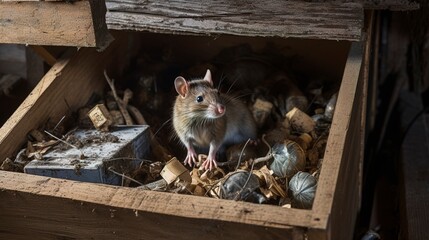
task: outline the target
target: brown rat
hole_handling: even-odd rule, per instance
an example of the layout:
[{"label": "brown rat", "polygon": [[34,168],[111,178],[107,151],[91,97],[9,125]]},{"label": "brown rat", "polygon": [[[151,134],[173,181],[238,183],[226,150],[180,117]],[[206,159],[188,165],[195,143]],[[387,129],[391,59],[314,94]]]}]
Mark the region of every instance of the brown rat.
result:
[{"label": "brown rat", "polygon": [[180,76],[175,79],[175,88],[178,94],[174,105],[173,114],[173,126],[178,136],[187,149],[187,155],[184,162],[192,167],[192,163],[196,163],[196,153],[194,147],[209,148],[207,160],[203,164],[204,169],[211,169],[217,166],[216,159],[216,155],[219,149],[231,144],[239,143],[247,140],[256,138],[256,126],[252,115],[244,103],[237,99],[226,94],[219,93],[217,89],[213,87],[213,83],[210,70],[206,70],[208,71],[203,79],[188,81]]}]

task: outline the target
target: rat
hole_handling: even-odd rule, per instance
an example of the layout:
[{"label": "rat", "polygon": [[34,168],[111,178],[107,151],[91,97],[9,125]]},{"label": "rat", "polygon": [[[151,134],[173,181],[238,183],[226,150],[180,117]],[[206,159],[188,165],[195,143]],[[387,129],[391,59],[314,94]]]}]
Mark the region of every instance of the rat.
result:
[{"label": "rat", "polygon": [[173,126],[178,136],[187,149],[187,154],[184,163],[190,166],[196,163],[197,154],[194,147],[205,148],[209,148],[208,156],[202,165],[205,169],[212,169],[217,167],[216,156],[219,150],[224,150],[226,146],[254,139],[256,138],[256,125],[252,115],[247,107],[242,101],[227,94],[221,93],[213,86],[212,75],[208,69],[203,79],[199,79],[188,81],[184,78],[180,76],[176,78],[174,82],[175,88],[178,94],[175,101],[173,109]]}]

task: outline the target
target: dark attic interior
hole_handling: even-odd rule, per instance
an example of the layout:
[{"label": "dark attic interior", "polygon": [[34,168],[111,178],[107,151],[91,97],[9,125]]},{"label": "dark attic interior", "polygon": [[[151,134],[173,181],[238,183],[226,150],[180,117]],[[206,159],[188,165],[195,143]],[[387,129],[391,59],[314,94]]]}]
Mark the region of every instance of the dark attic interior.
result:
[{"label": "dark attic interior", "polygon": [[429,189],[429,4],[424,0],[280,1],[203,1],[47,0],[7,0],[0,3],[0,239],[191,239],[199,236],[205,239],[371,240],[384,239],[429,239],[427,228]]}]

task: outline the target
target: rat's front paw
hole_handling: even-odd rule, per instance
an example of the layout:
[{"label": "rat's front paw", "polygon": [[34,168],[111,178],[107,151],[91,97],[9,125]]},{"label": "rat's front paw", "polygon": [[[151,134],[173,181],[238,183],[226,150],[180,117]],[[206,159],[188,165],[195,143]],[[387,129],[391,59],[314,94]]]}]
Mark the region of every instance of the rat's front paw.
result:
[{"label": "rat's front paw", "polygon": [[188,165],[192,167],[192,166],[194,166],[192,165],[197,163],[196,159],[197,157],[195,151],[189,150],[188,151],[188,152],[184,162],[185,165]]},{"label": "rat's front paw", "polygon": [[211,158],[209,157],[202,163],[202,167],[205,169],[209,169],[212,170],[216,168],[217,168],[217,163],[215,158]]}]

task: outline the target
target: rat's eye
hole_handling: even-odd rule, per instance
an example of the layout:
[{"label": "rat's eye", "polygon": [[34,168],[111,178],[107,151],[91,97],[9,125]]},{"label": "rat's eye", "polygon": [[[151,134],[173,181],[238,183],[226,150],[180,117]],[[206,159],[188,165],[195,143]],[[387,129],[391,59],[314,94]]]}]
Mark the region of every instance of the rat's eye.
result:
[{"label": "rat's eye", "polygon": [[196,101],[199,103],[203,101],[203,99],[204,101],[203,96],[197,96]]}]

